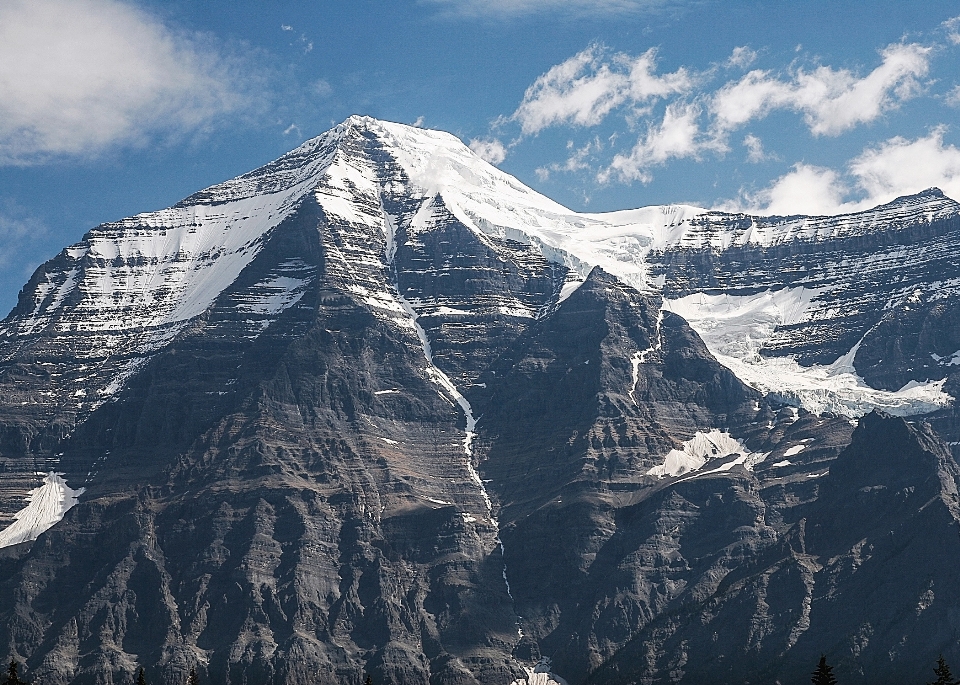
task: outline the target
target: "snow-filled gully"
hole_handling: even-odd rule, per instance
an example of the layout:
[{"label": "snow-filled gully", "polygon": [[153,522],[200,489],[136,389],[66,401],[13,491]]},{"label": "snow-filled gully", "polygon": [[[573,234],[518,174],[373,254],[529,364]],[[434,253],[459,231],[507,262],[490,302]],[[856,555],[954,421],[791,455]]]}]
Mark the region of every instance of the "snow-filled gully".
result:
[{"label": "snow-filled gully", "polygon": [[[384,231],[386,239],[385,254],[387,265],[393,272],[393,283],[398,301],[418,336],[427,365],[426,369],[430,379],[451,397],[464,413],[466,425],[463,446],[466,466],[470,479],[478,488],[487,510],[487,516],[494,529],[495,539],[503,558],[502,577],[509,600],[514,600],[510,586],[505,558],[505,546],[499,534],[499,522],[494,514],[492,501],[482,480],[473,463],[473,441],[476,435],[476,420],[471,405],[448,376],[434,363],[431,344],[425,331],[418,321],[419,316],[409,301],[402,297],[397,283],[394,259],[396,252],[396,226],[391,216],[384,210]],[[522,666],[527,677],[513,681],[512,685],[566,685],[566,681],[550,671],[550,658],[545,658],[533,668]],[[517,632],[519,637],[523,638],[521,618],[517,613]]]},{"label": "snow-filled gully", "polygon": [[654,338],[651,342],[650,346],[645,350],[636,352],[631,359],[632,369],[632,383],[631,388],[628,393],[634,404],[639,406],[635,395],[635,391],[639,378],[639,374],[640,366],[645,363],[647,358],[651,353],[659,351],[662,347],[662,333],[661,328],[663,317],[663,309],[660,309],[656,320]]},{"label": "snow-filled gully", "polygon": [[[409,318],[419,339],[427,365],[427,372],[432,381],[445,391],[464,412],[466,424],[463,445],[466,467],[471,480],[478,488],[487,510],[488,518],[494,527],[495,539],[500,548],[504,560],[502,574],[508,596],[512,602],[513,598],[508,578],[505,557],[505,547],[499,535],[499,523],[493,512],[492,501],[480,476],[473,464],[473,440],[476,434],[476,420],[470,404],[449,377],[434,363],[431,344],[425,331],[418,321],[419,316],[411,304],[400,293],[394,272],[394,286],[399,303]],[[384,231],[386,239],[386,261],[391,268],[395,268],[394,259],[396,252],[396,227],[392,217],[384,210]],[[523,635],[518,621],[518,634]]]},{"label": "snow-filled gully", "polygon": [[[514,600],[510,586],[505,558],[505,546],[499,534],[499,523],[493,511],[492,501],[480,476],[473,464],[473,440],[476,434],[476,420],[470,404],[446,374],[433,362],[431,345],[425,331],[417,320],[418,315],[409,302],[398,294],[398,298],[404,310],[408,315],[420,340],[427,365],[427,373],[434,382],[450,395],[464,412],[466,423],[463,445],[466,465],[470,478],[477,486],[486,507],[489,520],[494,529],[495,540],[499,547],[503,561],[502,576],[507,593],[512,603]],[[550,671],[550,660],[545,658],[533,668],[522,666],[527,677],[513,681],[512,685],[566,685],[566,681]],[[521,622],[522,618],[517,613],[517,633],[520,638],[524,637]]]}]

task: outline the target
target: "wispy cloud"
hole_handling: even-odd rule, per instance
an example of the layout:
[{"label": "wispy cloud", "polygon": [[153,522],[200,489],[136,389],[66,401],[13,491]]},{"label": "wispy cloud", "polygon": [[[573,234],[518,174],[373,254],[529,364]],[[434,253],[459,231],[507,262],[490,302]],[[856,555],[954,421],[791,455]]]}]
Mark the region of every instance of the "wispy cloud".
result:
[{"label": "wispy cloud", "polygon": [[754,63],[758,57],[758,53],[747,46],[735,47],[727,61],[727,65],[732,67],[745,68]]},{"label": "wispy cloud", "polygon": [[682,4],[679,0],[420,0],[422,4],[439,8],[445,15],[464,18],[492,17],[497,18],[515,17],[550,12],[572,15],[612,15],[633,14],[663,10]]},{"label": "wispy cloud", "polygon": [[941,26],[945,30],[948,40],[955,45],[960,45],[960,15],[943,22]]},{"label": "wispy cloud", "polygon": [[567,146],[570,156],[562,163],[553,163],[534,169],[537,176],[542,180],[548,179],[553,172],[573,172],[591,168],[590,159],[605,147],[598,136],[577,149],[573,141],[568,141]]},{"label": "wispy cloud", "polygon": [[753,163],[761,163],[778,159],[776,155],[768,152],[764,149],[761,139],[753,134],[747,134],[744,138],[743,143],[747,150],[747,161]]},{"label": "wispy cloud", "polygon": [[0,199],[0,270],[8,273],[13,272],[13,280],[18,281],[30,275],[39,263],[39,260],[34,260],[37,245],[41,244],[49,234],[48,226],[14,202]]},{"label": "wispy cloud", "polygon": [[147,13],[117,0],[7,0],[0,4],[0,164],[27,164],[62,155],[94,156],[116,145],[140,145],[157,138],[182,135],[210,127],[223,115],[235,113],[249,105],[235,64],[197,38],[178,34]]},{"label": "wispy cloud", "polygon": [[610,56],[602,46],[593,45],[544,73],[527,89],[521,103],[510,119],[520,123],[523,134],[534,134],[550,126],[565,124],[592,126],[599,124],[614,108],[627,104],[636,106],[670,95],[687,92],[693,87],[694,79],[686,69],[662,75],[656,74],[656,51],[652,48],[636,58],[620,53]]}]

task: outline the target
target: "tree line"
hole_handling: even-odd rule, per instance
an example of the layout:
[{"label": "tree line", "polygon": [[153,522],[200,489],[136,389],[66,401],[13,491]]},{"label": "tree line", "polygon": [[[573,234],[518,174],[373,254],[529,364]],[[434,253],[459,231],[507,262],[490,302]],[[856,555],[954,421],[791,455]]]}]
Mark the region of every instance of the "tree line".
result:
[{"label": "tree line", "polygon": [[[814,685],[838,685],[838,681],[832,672],[832,667],[828,665],[825,656],[821,655],[818,665],[811,677],[811,683]],[[937,660],[937,665],[934,671],[936,679],[927,683],[927,685],[960,685],[960,680],[954,678],[947,663],[941,654]]]},{"label": "tree line", "polygon": [[[819,662],[811,677],[811,685],[839,685],[837,678],[833,674],[833,667],[828,664],[825,655],[821,655]],[[936,679],[927,683],[927,685],[960,685],[960,679],[954,678],[950,669],[941,654],[937,662],[934,672]],[[1,685],[42,685],[38,682],[21,679],[19,673],[19,663],[13,659],[8,666],[6,677]],[[184,685],[200,685],[196,669],[192,667]],[[147,685],[145,670],[140,667],[135,685]],[[372,677],[368,674],[363,685],[373,685]]]}]

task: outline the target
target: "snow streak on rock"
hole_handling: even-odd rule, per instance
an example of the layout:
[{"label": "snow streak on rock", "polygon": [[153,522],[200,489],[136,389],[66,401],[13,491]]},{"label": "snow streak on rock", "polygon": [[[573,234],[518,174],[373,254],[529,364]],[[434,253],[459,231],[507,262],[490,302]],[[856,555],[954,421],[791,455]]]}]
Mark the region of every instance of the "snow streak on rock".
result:
[{"label": "snow streak on rock", "polygon": [[645,363],[649,354],[659,351],[662,347],[662,333],[661,329],[663,317],[663,310],[661,309],[656,320],[654,336],[649,347],[644,350],[636,352],[631,358],[632,372],[632,386],[628,393],[635,404],[638,404],[635,394],[635,390],[639,379],[640,366]]},{"label": "snow streak on rock", "polygon": [[77,499],[86,489],[74,490],[68,487],[61,473],[51,472],[43,479],[43,485],[31,491],[28,496],[28,505],[14,516],[15,522],[0,532],[0,548],[6,547],[28,541],[32,541],[62,519],[65,513],[77,503]]}]

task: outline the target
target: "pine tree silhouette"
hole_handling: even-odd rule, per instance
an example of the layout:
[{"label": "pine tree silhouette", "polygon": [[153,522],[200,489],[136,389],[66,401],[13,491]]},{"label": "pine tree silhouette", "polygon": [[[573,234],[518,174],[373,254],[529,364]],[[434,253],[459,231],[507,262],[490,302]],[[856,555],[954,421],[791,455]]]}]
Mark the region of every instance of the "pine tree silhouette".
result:
[{"label": "pine tree silhouette", "polygon": [[141,666],[138,676],[137,680],[136,685],[147,685],[144,670]]},{"label": "pine tree silhouette", "polygon": [[187,681],[187,685],[199,685],[199,680],[195,668],[192,667]]},{"label": "pine tree silhouette", "polygon": [[928,685],[960,685],[960,680],[955,679],[941,654],[938,659],[935,671],[937,679]]},{"label": "pine tree silhouette", "polygon": [[30,685],[25,681],[21,680],[18,670],[20,666],[16,660],[11,660],[7,672],[7,676],[4,685]]},{"label": "pine tree silhouette", "polygon": [[837,685],[837,681],[835,677],[832,673],[832,667],[827,664],[825,656],[821,655],[817,668],[812,675],[811,682],[815,685]]}]

